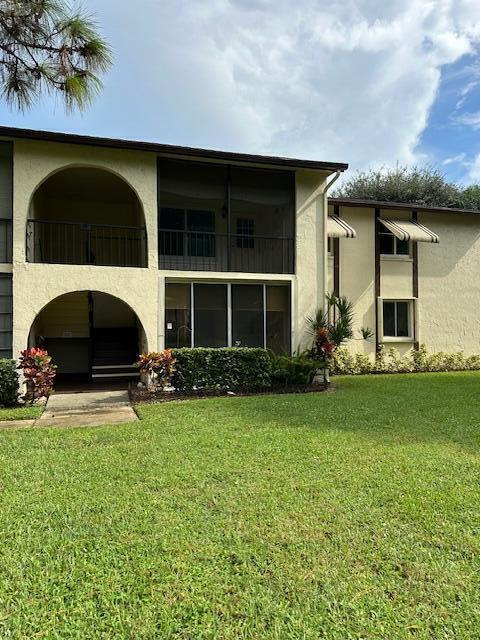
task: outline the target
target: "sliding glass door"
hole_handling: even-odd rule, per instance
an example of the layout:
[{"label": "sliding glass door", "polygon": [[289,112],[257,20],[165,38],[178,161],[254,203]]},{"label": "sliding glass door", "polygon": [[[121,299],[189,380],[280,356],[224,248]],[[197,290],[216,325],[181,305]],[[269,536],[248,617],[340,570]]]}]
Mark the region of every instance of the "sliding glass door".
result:
[{"label": "sliding glass door", "polygon": [[199,347],[224,347],[228,345],[227,332],[227,286],[224,284],[194,284],[193,289],[194,311],[194,346]]},{"label": "sliding glass door", "polygon": [[277,353],[291,353],[291,319],[290,290],[289,285],[218,283],[166,283],[165,336],[166,346],[171,348],[187,346],[206,347],[223,347],[228,346],[268,348]]},{"label": "sliding glass door", "polygon": [[265,342],[264,329],[264,289],[263,285],[231,285],[232,299],[232,343],[235,346],[256,347],[264,347]]}]

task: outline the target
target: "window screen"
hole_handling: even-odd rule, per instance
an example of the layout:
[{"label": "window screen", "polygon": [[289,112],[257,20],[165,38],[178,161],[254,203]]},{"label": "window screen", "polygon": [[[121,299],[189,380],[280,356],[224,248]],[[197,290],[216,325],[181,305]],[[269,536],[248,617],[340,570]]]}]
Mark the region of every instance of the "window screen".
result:
[{"label": "window screen", "polygon": [[276,353],[283,354],[289,354],[291,346],[290,334],[291,330],[290,305],[290,291],[288,286],[266,286],[266,328],[267,348]]},{"label": "window screen", "polygon": [[12,308],[13,304],[12,295],[12,276],[9,274],[0,274],[0,358],[12,358]]},{"label": "window screen", "polygon": [[232,346],[253,347],[264,347],[264,316],[263,285],[232,285]]},{"label": "window screen", "polygon": [[249,169],[232,167],[230,173],[230,207],[232,216],[242,219],[255,219],[256,234],[262,236],[293,237],[294,209],[294,184],[291,172],[274,171]]},{"label": "window screen", "polygon": [[13,148],[12,143],[4,142],[0,142],[0,263],[10,263],[12,260],[12,232],[13,186]]},{"label": "window screen", "polygon": [[217,226],[226,218],[227,204],[227,170],[226,166],[183,162],[161,159],[159,163],[159,229],[161,229],[159,246],[161,255],[186,255],[208,257],[215,256],[215,243],[214,236],[208,236],[217,232]]},{"label": "window screen", "polygon": [[167,348],[191,347],[191,287],[189,283],[183,284],[170,283],[166,284],[165,293],[165,343]]},{"label": "window screen", "polygon": [[227,346],[227,289],[226,285],[220,284],[194,284],[194,340],[195,346],[214,347],[222,347]]}]

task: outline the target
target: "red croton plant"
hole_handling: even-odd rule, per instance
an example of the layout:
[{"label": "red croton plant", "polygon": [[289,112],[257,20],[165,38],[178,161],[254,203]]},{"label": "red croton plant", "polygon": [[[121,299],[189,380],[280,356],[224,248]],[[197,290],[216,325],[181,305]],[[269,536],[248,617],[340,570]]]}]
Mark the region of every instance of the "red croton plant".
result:
[{"label": "red croton plant", "polygon": [[175,359],[171,349],[166,349],[161,352],[152,352],[141,354],[139,360],[136,365],[142,373],[147,374],[147,386],[151,389],[163,389],[171,383],[172,377],[175,370]]},{"label": "red croton plant", "polygon": [[23,375],[26,381],[27,391],[24,398],[26,402],[32,402],[36,399],[43,397],[48,397],[51,393],[56,373],[56,366],[52,364],[52,359],[48,352],[42,348],[32,347],[21,352],[19,360],[18,369],[23,370]]}]

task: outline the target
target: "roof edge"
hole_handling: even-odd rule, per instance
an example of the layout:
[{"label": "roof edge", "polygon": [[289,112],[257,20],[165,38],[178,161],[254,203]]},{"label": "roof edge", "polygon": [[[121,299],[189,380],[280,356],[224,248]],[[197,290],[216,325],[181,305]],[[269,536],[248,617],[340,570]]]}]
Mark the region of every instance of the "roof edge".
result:
[{"label": "roof edge", "polygon": [[233,152],[182,146],[143,141],[109,138],[78,134],[0,126],[0,136],[16,139],[26,139],[62,143],[135,150],[151,152],[159,154],[167,154],[194,157],[201,157],[225,161],[261,164],[294,168],[301,168],[334,172],[339,171],[343,172],[348,168],[348,164],[344,163],[311,160]]},{"label": "roof edge", "polygon": [[465,209],[449,207],[437,207],[412,203],[406,203],[385,201],[381,201],[357,199],[339,198],[331,197],[328,199],[330,204],[357,207],[371,207],[389,210],[398,209],[418,211],[423,211],[447,213],[468,214],[480,215],[480,211],[476,210]]}]

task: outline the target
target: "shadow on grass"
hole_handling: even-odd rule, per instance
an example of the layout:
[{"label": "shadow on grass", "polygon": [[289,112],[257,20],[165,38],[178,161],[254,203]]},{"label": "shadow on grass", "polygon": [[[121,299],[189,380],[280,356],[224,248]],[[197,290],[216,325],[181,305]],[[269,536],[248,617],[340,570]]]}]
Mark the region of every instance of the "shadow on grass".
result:
[{"label": "shadow on grass", "polygon": [[342,377],[335,379],[336,392],[331,393],[225,398],[189,401],[159,408],[143,407],[139,411],[146,417],[158,412],[173,422],[185,419],[190,414],[192,419],[214,425],[240,424],[261,429],[312,429],[316,431],[338,431],[351,432],[374,441],[402,443],[425,441],[452,442],[476,451],[480,448],[480,372],[455,372],[449,373],[385,375],[374,376]]}]

